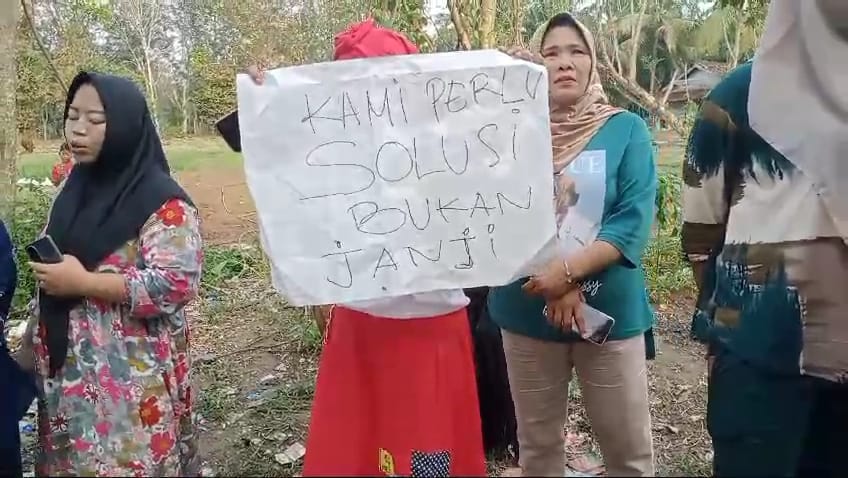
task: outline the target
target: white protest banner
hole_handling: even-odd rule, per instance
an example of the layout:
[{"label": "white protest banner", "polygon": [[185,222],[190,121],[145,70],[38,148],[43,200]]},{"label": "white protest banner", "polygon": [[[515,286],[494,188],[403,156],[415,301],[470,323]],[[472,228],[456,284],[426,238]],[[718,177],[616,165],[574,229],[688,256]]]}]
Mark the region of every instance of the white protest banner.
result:
[{"label": "white protest banner", "polygon": [[294,305],[340,303],[442,289],[502,285],[513,279],[556,234],[546,72],[544,67],[511,58],[495,50],[387,57],[323,63],[267,71],[263,85],[255,85],[245,74],[237,77],[240,129],[247,181],[257,209],[263,246],[271,261],[275,287]]}]

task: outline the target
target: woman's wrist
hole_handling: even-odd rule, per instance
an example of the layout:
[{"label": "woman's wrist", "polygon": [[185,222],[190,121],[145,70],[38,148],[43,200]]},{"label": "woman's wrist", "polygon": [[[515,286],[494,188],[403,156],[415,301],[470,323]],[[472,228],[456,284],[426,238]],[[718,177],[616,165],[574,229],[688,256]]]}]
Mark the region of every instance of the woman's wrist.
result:
[{"label": "woman's wrist", "polygon": [[86,297],[90,297],[96,289],[96,285],[98,278],[99,273],[95,272],[87,271],[80,282],[79,287],[79,295]]},{"label": "woman's wrist", "polygon": [[574,279],[568,259],[562,259],[560,263],[562,267],[562,273],[564,277],[565,282],[570,285],[573,285],[575,281]]},{"label": "woman's wrist", "polygon": [[563,259],[561,262],[563,269],[564,279],[566,286],[567,292],[570,292],[580,287],[580,283],[578,279],[574,275],[572,266],[568,259]]},{"label": "woman's wrist", "polygon": [[579,252],[567,257],[563,260],[563,262],[568,271],[567,273],[570,284],[577,285],[585,278],[583,259],[582,255]]},{"label": "woman's wrist", "polygon": [[117,303],[122,302],[126,297],[126,280],[123,274],[106,272],[87,272],[82,284],[80,286],[80,295],[86,297],[104,300]]}]

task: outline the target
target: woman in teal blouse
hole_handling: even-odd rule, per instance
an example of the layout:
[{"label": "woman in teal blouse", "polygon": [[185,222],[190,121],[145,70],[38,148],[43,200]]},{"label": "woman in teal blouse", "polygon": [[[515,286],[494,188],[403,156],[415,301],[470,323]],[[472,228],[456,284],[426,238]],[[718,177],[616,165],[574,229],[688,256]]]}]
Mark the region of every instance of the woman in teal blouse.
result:
[{"label": "woman in teal blouse", "polygon": [[[600,162],[603,179],[596,184],[595,197],[604,197],[602,209],[598,207],[600,227],[595,238],[584,246],[569,249],[537,275],[491,291],[488,304],[492,319],[504,330],[504,347],[518,426],[520,462],[524,476],[562,476],[565,466],[563,427],[567,419],[568,384],[576,368],[589,418],[610,476],[652,476],[654,472],[647,379],[646,347],[652,351],[651,330],[653,317],[640,260],[648,241],[653,219],[657,182],[651,137],[644,121],[634,114],[608,105],[595,68],[596,58],[591,34],[569,14],[559,14],[544,24],[535,35],[531,51],[511,50],[512,55],[545,63],[549,73],[552,132],[558,199],[558,219],[567,215],[566,206],[573,206],[575,191],[581,200],[591,200],[592,181],[572,177],[590,161]],[[584,329],[583,318],[585,304],[613,317],[616,321],[607,341],[601,346],[586,341],[571,328]]]}]

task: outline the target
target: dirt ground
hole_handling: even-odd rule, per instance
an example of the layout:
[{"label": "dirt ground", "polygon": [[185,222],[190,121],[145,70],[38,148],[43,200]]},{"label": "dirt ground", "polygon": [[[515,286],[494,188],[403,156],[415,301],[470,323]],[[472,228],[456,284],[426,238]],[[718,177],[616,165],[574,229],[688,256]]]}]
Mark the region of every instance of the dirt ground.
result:
[{"label": "dirt ground", "polygon": [[[299,471],[296,459],[292,465],[286,455],[304,444],[321,338],[302,309],[286,307],[265,280],[249,280],[236,283],[206,296],[190,309],[194,332],[196,376],[200,390],[198,408],[202,431],[201,446],[211,472],[218,475],[263,476],[293,476]],[[691,299],[683,296],[657,306],[657,336],[659,355],[650,365],[649,373],[654,441],[659,476],[707,476],[712,455],[705,427],[706,375],[701,349],[688,338]],[[208,244],[254,243],[256,224],[255,212],[241,169],[189,171],[179,175],[180,182],[188,188],[202,214],[204,235]],[[579,390],[570,392],[572,405],[567,437],[567,451],[572,474],[586,476],[603,474],[599,451],[582,407]],[[516,470],[505,463],[493,463],[492,473],[515,477]]]},{"label": "dirt ground", "polygon": [[240,168],[224,168],[218,169],[206,168],[198,171],[188,171],[177,173],[178,179],[188,191],[201,212],[204,239],[210,244],[228,244],[240,242],[256,230],[255,208],[244,178],[244,171]]},{"label": "dirt ground", "polygon": [[[290,476],[298,474],[299,445],[304,444],[321,342],[319,333],[302,309],[285,306],[268,284],[268,270],[204,292],[202,299],[191,305],[188,310],[194,337],[194,374],[198,393],[197,411],[201,426],[201,449],[207,463],[206,476]],[[649,367],[654,445],[659,476],[710,476],[711,449],[705,427],[706,370],[700,347],[688,339],[691,298],[682,295],[658,305],[656,331],[659,354]],[[190,192],[201,213],[205,244],[255,247],[256,216],[241,167],[206,167],[178,172],[178,179]],[[570,409],[566,449],[573,476],[589,476],[603,474],[599,450],[582,406],[580,392],[575,386],[570,393]],[[492,461],[492,475],[518,476],[508,462]],[[29,432],[27,462],[31,463],[34,435]]]}]

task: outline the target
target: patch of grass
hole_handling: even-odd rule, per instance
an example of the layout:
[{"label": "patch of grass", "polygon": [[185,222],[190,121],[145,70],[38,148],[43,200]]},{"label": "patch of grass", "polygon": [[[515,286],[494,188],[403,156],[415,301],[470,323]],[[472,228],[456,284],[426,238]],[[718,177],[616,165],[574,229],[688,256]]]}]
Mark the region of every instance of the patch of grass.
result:
[{"label": "patch of grass", "polygon": [[[314,392],[314,382],[310,376],[308,379],[303,379],[292,382],[278,388],[271,394],[263,407],[258,407],[256,415],[264,418],[268,420],[293,420],[297,414],[302,413],[310,408]],[[298,424],[294,423],[289,423],[282,429],[288,429],[293,428]],[[263,423],[267,420],[261,420]]]},{"label": "patch of grass", "polygon": [[[165,151],[172,170],[176,172],[198,170],[205,167],[224,168],[231,168],[242,167],[242,156],[228,149],[221,139],[213,137],[196,137],[187,139],[170,141],[165,144]],[[42,151],[20,155],[18,167],[20,177],[49,177],[53,164],[57,161],[58,141],[55,146],[46,148]]]},{"label": "patch of grass", "polygon": [[256,247],[240,244],[235,245],[209,245],[204,248],[204,257],[203,274],[201,283],[203,290],[214,289],[219,289],[224,286],[226,282],[234,280],[247,278],[248,276],[259,277],[267,273],[267,264],[260,250]]},{"label": "patch of grass", "polygon": [[682,145],[674,144],[666,144],[661,147],[656,157],[658,173],[662,174],[667,173],[680,174],[685,151],[685,149]]},{"label": "patch of grass", "polygon": [[290,345],[294,351],[301,354],[316,355],[319,353],[322,346],[322,333],[318,329],[317,325],[310,315],[306,312],[305,308],[289,308],[282,313],[285,324],[285,335],[289,341]]},{"label": "patch of grass", "polygon": [[[228,417],[237,407],[234,399],[237,395],[234,396],[227,387],[205,387],[198,392],[198,411],[204,419],[214,421],[225,421]],[[209,366],[198,365],[198,371],[206,376],[206,379],[222,384],[231,383],[232,381],[222,369],[213,364]]]},{"label": "patch of grass", "polygon": [[643,258],[643,264],[652,302],[659,303],[668,300],[671,295],[684,291],[690,291],[694,289],[694,279],[691,269],[688,264],[684,261],[679,236],[675,235],[666,235],[661,230],[650,244]]}]

